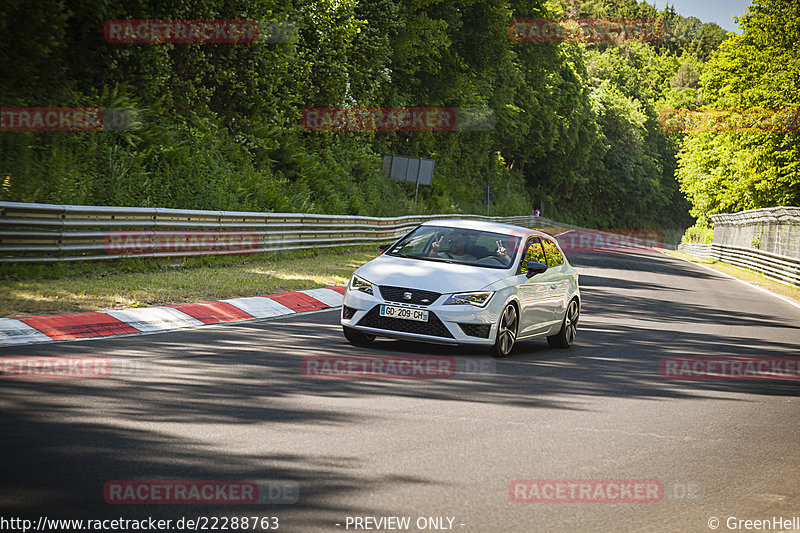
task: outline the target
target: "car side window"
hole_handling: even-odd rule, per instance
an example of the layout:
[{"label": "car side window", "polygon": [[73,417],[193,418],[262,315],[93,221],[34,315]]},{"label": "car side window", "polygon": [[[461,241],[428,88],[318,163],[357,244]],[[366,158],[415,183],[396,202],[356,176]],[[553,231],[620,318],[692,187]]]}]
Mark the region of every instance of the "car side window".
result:
[{"label": "car side window", "polygon": [[544,264],[547,264],[543,248],[539,238],[537,237],[533,237],[528,240],[523,258],[520,264],[519,273],[527,273],[528,271],[527,266],[528,262],[532,261]]},{"label": "car side window", "polygon": [[554,242],[546,238],[541,240],[542,241],[547,258],[547,263],[548,267],[553,267],[561,265],[564,263],[563,257],[557,246]]}]

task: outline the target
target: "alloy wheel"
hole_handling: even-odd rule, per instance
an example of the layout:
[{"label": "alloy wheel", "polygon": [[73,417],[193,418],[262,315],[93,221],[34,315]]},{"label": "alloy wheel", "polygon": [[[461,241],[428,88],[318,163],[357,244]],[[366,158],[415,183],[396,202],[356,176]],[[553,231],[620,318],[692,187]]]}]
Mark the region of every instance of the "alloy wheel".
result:
[{"label": "alloy wheel", "polygon": [[508,356],[514,347],[517,333],[518,319],[516,308],[512,305],[508,305],[504,310],[500,319],[495,348],[496,355],[503,357]]}]

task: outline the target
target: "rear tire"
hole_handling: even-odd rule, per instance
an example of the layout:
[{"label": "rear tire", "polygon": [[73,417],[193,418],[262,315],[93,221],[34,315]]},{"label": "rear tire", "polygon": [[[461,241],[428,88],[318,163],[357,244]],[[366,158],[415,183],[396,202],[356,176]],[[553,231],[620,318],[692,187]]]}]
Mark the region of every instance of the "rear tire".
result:
[{"label": "rear tire", "polygon": [[516,307],[512,304],[508,304],[503,311],[500,317],[495,344],[492,348],[492,355],[499,358],[508,357],[513,349],[515,344],[519,322]]},{"label": "rear tire", "polygon": [[365,346],[370,344],[377,337],[374,335],[368,334],[352,328],[343,325],[343,331],[344,335],[349,342],[354,345],[361,346]]},{"label": "rear tire", "polygon": [[579,304],[577,299],[573,299],[568,306],[562,325],[561,330],[555,335],[547,337],[548,345],[553,348],[561,348],[566,349],[570,348],[574,341],[577,331],[577,325],[580,311]]}]

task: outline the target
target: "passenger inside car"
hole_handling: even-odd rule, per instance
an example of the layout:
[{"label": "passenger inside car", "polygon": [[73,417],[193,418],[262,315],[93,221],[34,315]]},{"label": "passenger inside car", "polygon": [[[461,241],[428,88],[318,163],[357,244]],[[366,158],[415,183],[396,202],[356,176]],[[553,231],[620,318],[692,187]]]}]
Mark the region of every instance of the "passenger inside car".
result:
[{"label": "passenger inside car", "polygon": [[504,245],[501,240],[495,240],[496,249],[493,253],[485,246],[471,242],[467,235],[457,232],[451,232],[447,241],[448,248],[444,250],[443,245],[446,235],[443,233],[438,235],[438,239],[435,238],[431,245],[429,256],[457,260],[463,262],[476,262],[482,264],[497,264],[508,265],[510,262],[510,258]]}]

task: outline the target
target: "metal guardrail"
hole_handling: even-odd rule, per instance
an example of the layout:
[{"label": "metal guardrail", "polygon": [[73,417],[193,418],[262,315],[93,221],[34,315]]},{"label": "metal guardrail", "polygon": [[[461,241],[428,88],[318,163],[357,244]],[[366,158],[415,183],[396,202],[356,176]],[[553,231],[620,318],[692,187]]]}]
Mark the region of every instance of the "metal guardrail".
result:
[{"label": "metal guardrail", "polygon": [[718,260],[737,266],[759,272],[769,279],[786,284],[800,287],[800,259],[755,249],[714,243],[708,244],[691,243],[679,245],[678,249],[699,258]]},{"label": "metal guardrail", "polygon": [[697,258],[709,260],[712,259],[716,259],[712,255],[711,244],[689,243],[678,244],[678,250],[684,252]]},{"label": "metal guardrail", "polygon": [[313,214],[204,211],[152,208],[107,207],[0,202],[0,262],[45,262],[99,260],[126,257],[176,257],[211,254],[240,254],[379,243],[394,241],[424,221],[453,218],[495,221],[530,227],[573,228],[547,218],[530,216],[490,217],[478,215],[435,215],[386,218]]}]

